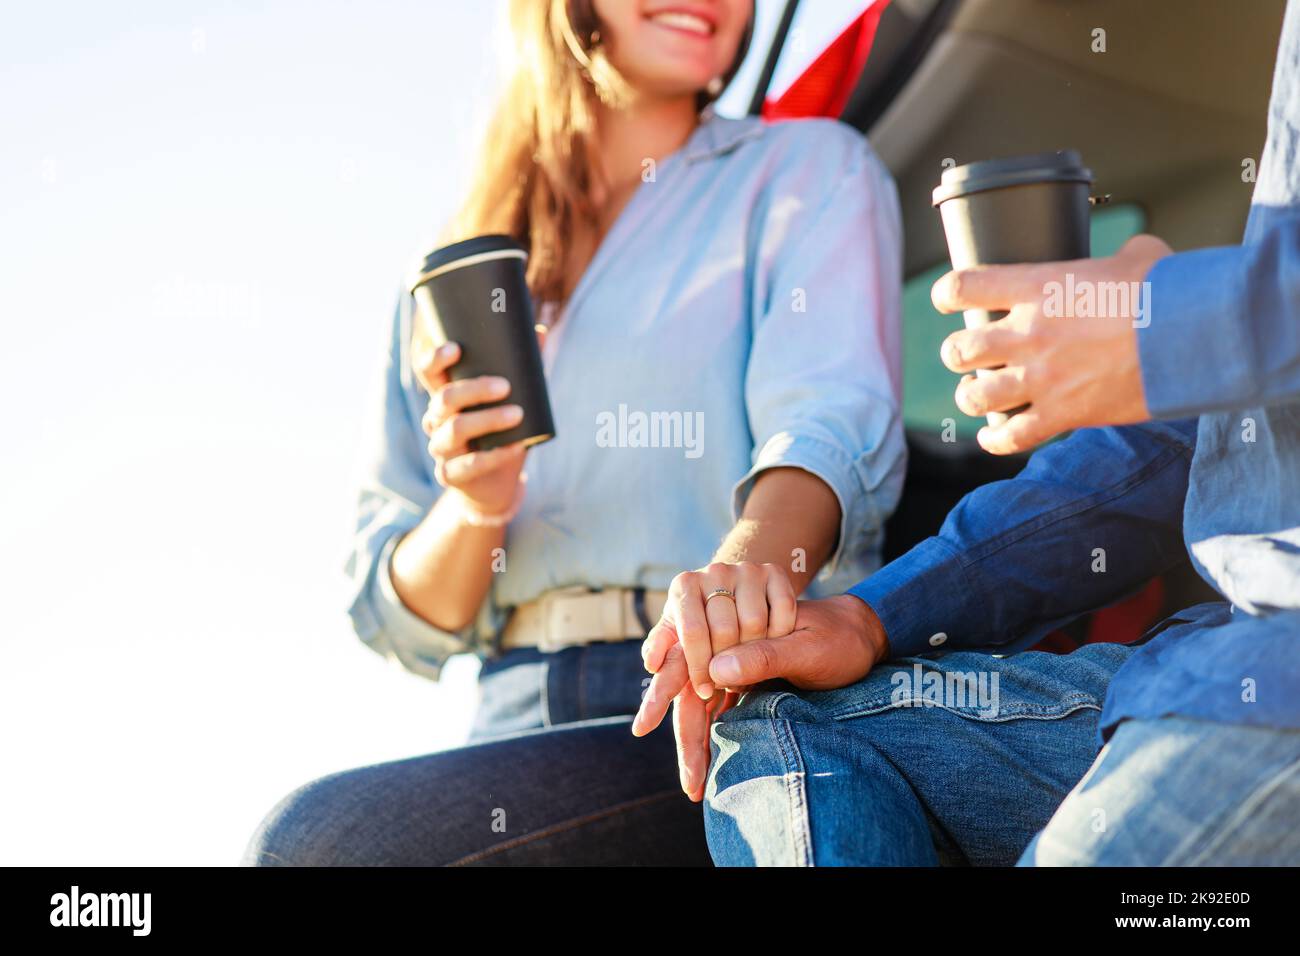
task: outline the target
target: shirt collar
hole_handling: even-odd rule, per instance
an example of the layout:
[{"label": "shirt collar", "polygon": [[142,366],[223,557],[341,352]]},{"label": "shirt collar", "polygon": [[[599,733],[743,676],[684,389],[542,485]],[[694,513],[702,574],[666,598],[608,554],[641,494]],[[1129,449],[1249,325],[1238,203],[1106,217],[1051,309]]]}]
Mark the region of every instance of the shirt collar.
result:
[{"label": "shirt collar", "polygon": [[755,116],[736,119],[720,117],[709,106],[702,115],[700,124],[692,133],[683,152],[684,159],[688,162],[710,159],[729,152],[741,144],[762,136],[765,128],[763,121]]}]

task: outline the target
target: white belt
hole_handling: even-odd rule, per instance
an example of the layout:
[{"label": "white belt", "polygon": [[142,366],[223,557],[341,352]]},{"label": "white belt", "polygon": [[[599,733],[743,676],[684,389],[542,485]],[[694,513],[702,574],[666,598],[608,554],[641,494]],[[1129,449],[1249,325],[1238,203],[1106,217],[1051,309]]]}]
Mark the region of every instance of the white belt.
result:
[{"label": "white belt", "polygon": [[501,635],[500,648],[535,647],[545,652],[553,652],[565,647],[604,641],[616,641],[644,638],[649,630],[659,619],[667,599],[667,591],[642,590],[644,618],[637,613],[637,589],[617,588],[595,591],[582,587],[550,590],[534,601],[515,607]]}]

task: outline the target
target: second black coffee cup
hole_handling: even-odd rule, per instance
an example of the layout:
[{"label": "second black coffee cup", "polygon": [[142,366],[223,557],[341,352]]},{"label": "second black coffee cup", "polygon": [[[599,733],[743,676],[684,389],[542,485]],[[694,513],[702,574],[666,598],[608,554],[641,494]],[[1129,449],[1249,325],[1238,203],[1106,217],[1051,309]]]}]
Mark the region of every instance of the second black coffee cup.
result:
[{"label": "second black coffee cup", "polygon": [[519,442],[530,446],[555,437],[555,428],[535,329],[533,308],[525,277],[526,249],[507,235],[484,235],[435,249],[424,257],[410,286],[421,312],[428,317],[435,347],[451,340],[460,346],[460,359],[447,372],[453,382],[485,375],[503,376],[511,385],[510,393],[504,400],[473,406],[469,411],[515,403],[523,408],[523,420],[512,428],[470,440],[471,451],[488,450]]},{"label": "second black coffee cup", "polygon": [[[1075,150],[1059,151],[976,162],[946,170],[932,196],[933,203],[940,211],[953,269],[983,265],[1046,262],[1087,258],[1090,254],[1090,195],[1094,177]],[[1007,313],[970,310],[964,313],[965,326],[971,328],[1002,318]],[[997,426],[1023,408],[1004,413],[989,413],[988,423]]]}]

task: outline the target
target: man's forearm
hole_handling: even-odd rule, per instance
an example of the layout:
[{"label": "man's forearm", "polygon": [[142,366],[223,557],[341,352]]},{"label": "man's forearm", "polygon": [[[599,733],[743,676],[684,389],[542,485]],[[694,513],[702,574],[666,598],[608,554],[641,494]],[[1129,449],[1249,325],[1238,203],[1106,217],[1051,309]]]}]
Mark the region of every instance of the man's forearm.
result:
[{"label": "man's forearm", "polygon": [[892,657],[969,647],[1007,652],[1031,645],[1056,626],[1120,598],[1186,558],[1181,535],[1181,517],[1194,441],[1194,421],[1081,431],[1036,453],[1018,478],[982,486],[959,502],[939,533],[848,591],[871,606],[884,625]]}]

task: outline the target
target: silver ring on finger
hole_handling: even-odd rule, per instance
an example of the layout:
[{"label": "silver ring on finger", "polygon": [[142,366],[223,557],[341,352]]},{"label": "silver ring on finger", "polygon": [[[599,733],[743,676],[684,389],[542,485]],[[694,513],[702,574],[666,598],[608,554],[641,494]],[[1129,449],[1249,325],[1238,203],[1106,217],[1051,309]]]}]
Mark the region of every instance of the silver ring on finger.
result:
[{"label": "silver ring on finger", "polygon": [[719,587],[711,591],[705,599],[705,605],[715,597],[724,596],[735,602],[735,596],[734,592],[728,589]]}]

